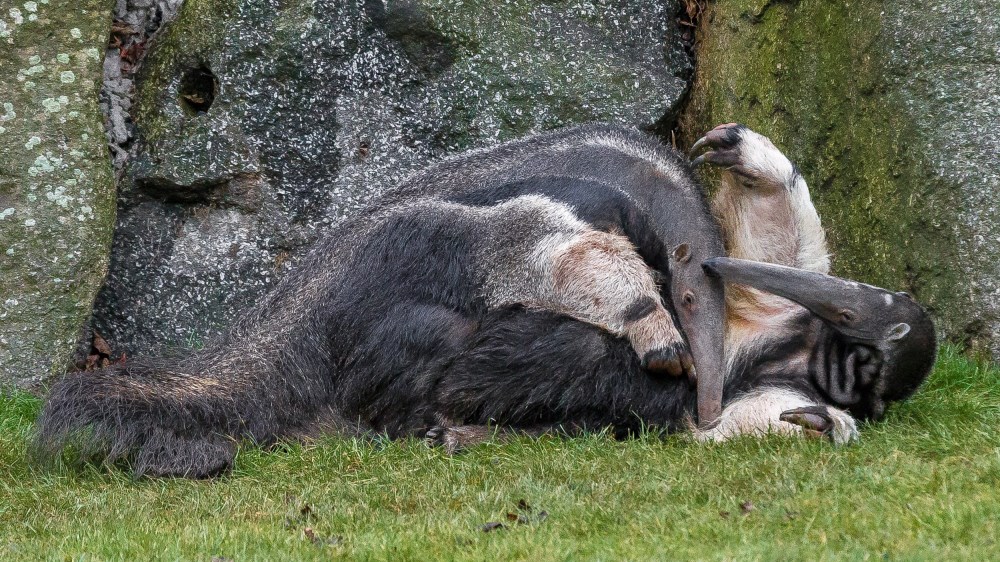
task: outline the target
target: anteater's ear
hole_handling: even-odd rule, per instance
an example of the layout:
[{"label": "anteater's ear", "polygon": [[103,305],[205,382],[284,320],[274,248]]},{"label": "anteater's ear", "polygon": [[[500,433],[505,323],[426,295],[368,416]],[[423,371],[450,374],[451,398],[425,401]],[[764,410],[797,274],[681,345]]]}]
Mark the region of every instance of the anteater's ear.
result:
[{"label": "anteater's ear", "polygon": [[[907,294],[891,292],[877,287],[824,274],[777,265],[730,258],[714,258],[701,263],[707,274],[717,276],[727,282],[744,285],[789,299],[806,308],[833,328],[846,346],[853,350],[859,345],[878,350],[881,363],[876,383],[878,397],[896,401],[909,396],[929,373],[936,355],[936,342],[934,326],[927,312]],[[853,392],[854,384],[871,375],[847,367],[838,385],[846,392]],[[851,367],[854,363],[848,360],[844,366]]]}]

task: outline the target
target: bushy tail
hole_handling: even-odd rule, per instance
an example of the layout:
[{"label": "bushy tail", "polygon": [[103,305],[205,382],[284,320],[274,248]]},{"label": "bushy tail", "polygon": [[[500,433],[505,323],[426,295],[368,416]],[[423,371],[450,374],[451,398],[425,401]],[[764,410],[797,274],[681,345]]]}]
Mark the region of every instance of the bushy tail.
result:
[{"label": "bushy tail", "polygon": [[243,418],[232,388],[216,379],[198,374],[178,372],[176,364],[171,367],[150,362],[131,362],[126,366],[115,366],[102,370],[68,375],[54,385],[39,420],[34,443],[37,457],[50,461],[63,454],[86,460],[106,460],[110,462],[129,462],[136,475],[202,477],[214,476],[230,467],[240,438],[246,435]]}]

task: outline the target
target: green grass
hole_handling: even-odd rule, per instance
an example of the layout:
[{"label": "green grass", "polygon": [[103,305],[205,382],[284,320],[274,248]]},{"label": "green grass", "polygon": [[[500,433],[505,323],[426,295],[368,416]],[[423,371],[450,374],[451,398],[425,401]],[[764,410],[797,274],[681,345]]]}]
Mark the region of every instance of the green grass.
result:
[{"label": "green grass", "polygon": [[[885,422],[863,427],[860,443],[838,449],[824,442],[775,437],[705,446],[677,436],[663,440],[652,435],[622,443],[600,435],[574,439],[546,438],[485,445],[452,458],[417,443],[334,439],[269,453],[253,450],[241,452],[232,475],[211,481],[133,479],[124,472],[99,468],[42,470],[25,461],[26,442],[40,403],[19,395],[0,400],[0,559],[211,559],[214,555],[236,560],[331,559],[611,560],[716,559],[906,559],[911,560],[988,558],[1000,550],[1000,462],[1000,372],[970,362],[946,349],[931,380],[912,400],[893,409]],[[480,528],[489,521],[503,522],[506,528],[485,534]],[[527,524],[509,523],[507,513],[526,515]],[[522,499],[531,509],[518,509]]]}]

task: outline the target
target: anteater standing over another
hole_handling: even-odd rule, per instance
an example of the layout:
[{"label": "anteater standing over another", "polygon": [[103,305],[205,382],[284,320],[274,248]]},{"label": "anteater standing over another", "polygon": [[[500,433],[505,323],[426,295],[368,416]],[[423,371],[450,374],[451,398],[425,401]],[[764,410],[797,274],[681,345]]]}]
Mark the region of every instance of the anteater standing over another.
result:
[{"label": "anteater standing over another", "polygon": [[[701,159],[732,166],[720,194],[730,198],[720,230],[684,160],[638,131],[585,125],[451,158],[414,176],[368,208],[325,234],[307,258],[224,335],[205,349],[180,360],[132,360],[125,366],[67,376],[54,386],[40,420],[36,449],[51,456],[73,441],[89,457],[130,461],[137,474],[204,477],[228,469],[240,441],[266,444],[329,432],[427,436],[454,448],[483,437],[486,423],[529,431],[611,426],[624,435],[644,423],[677,430],[696,413],[692,354],[701,371],[718,357],[726,366],[726,410],[705,439],[773,429],[827,433],[840,442],[854,435],[854,419],[838,406],[864,417],[880,417],[886,400],[905,398],[926,375],[933,360],[933,329],[922,309],[906,297],[825,275],[825,262],[812,259],[826,247],[803,180],[769,141],[738,125],[716,129],[700,143],[713,149]],[[730,293],[728,330],[710,312],[723,310],[722,296],[700,289],[712,283],[698,265],[705,258],[710,273],[745,285]],[[775,262],[786,267],[723,258],[723,234],[733,256]],[[782,229],[792,236],[767,236],[762,251],[757,236]],[[755,216],[754,211],[777,208],[788,211]],[[751,286],[798,302],[767,296]],[[765,183],[769,199],[758,198]]]}]

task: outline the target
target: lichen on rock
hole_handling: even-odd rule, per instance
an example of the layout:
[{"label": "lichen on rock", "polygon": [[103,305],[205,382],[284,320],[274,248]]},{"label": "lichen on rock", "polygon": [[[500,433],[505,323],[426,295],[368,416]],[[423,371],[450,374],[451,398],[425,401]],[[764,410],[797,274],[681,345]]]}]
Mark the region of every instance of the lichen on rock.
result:
[{"label": "lichen on rock", "polygon": [[107,39],[111,6],[107,0],[38,0],[0,11],[0,225],[0,385],[36,386],[47,377],[65,370],[107,267],[115,207],[113,181],[103,137],[96,96],[101,82],[101,50]]}]

